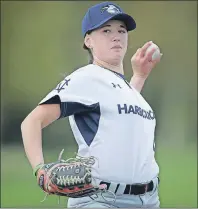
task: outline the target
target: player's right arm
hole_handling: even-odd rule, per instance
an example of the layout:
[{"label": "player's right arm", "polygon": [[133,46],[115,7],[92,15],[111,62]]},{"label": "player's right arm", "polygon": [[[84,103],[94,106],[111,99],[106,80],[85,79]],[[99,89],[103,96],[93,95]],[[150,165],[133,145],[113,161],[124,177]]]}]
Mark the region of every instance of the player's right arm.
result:
[{"label": "player's right arm", "polygon": [[32,112],[29,113],[29,114],[24,120],[21,125],[21,130],[24,147],[26,155],[33,169],[40,163],[44,163],[44,159],[42,149],[42,129],[46,127],[56,120],[60,117],[60,104],[45,104],[37,106]]},{"label": "player's right arm", "polygon": [[42,129],[46,127],[55,121],[59,119],[67,117],[76,114],[80,113],[94,110],[98,103],[98,101],[94,99],[95,91],[95,82],[90,77],[88,73],[87,74],[83,73],[74,73],[68,76],[57,85],[55,89],[50,92],[43,98],[39,104],[24,120],[21,125],[22,136],[25,152],[30,163],[34,170],[37,165],[45,163],[44,162],[42,147]]}]

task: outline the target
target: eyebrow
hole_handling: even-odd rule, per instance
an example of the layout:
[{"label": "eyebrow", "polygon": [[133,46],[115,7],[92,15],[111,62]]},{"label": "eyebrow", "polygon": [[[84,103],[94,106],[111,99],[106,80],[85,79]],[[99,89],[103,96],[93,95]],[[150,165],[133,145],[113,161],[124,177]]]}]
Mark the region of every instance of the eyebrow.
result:
[{"label": "eyebrow", "polygon": [[[100,28],[108,27],[111,27],[111,25],[104,25],[104,26]],[[120,27],[125,29],[127,28],[123,25],[120,25]]]}]

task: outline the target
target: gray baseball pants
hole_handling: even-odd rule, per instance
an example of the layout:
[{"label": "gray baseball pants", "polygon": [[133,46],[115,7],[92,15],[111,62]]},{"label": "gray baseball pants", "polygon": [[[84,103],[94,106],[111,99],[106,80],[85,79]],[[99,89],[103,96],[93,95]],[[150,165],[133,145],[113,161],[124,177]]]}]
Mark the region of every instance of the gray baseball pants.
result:
[{"label": "gray baseball pants", "polygon": [[[99,195],[97,197],[91,196],[95,199],[93,201],[90,197],[76,198],[69,198],[68,203],[68,208],[159,208],[160,206],[160,202],[158,193],[158,189],[159,185],[158,179],[157,177],[153,179],[154,185],[154,186],[153,190],[142,195],[129,195],[123,194],[118,192],[118,195],[116,192],[116,198],[111,194],[106,192],[103,196]],[[109,189],[111,190],[111,186]],[[112,191],[113,193],[113,188]]]}]

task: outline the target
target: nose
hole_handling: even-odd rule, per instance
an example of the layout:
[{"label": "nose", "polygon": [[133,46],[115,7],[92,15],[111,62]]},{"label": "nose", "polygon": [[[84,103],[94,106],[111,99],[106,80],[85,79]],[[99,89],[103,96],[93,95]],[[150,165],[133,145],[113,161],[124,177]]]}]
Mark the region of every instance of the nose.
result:
[{"label": "nose", "polygon": [[115,42],[119,42],[120,41],[120,37],[119,34],[114,34],[113,38],[111,39]]}]

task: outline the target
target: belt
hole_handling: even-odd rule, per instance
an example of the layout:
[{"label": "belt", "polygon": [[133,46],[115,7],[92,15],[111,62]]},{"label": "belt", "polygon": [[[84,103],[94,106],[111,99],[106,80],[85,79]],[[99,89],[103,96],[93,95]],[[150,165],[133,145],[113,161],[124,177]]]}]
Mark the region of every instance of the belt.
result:
[{"label": "belt", "polygon": [[[150,182],[147,184],[135,184],[131,185],[127,184],[126,186],[123,194],[137,195],[141,195],[147,193],[145,192],[149,192],[153,190],[154,186],[154,184],[152,180],[151,182]],[[106,184],[107,186],[107,190],[108,190],[111,184],[112,183],[101,181],[100,184]],[[117,184],[117,186],[115,190],[115,195],[119,187],[119,184]]]}]

